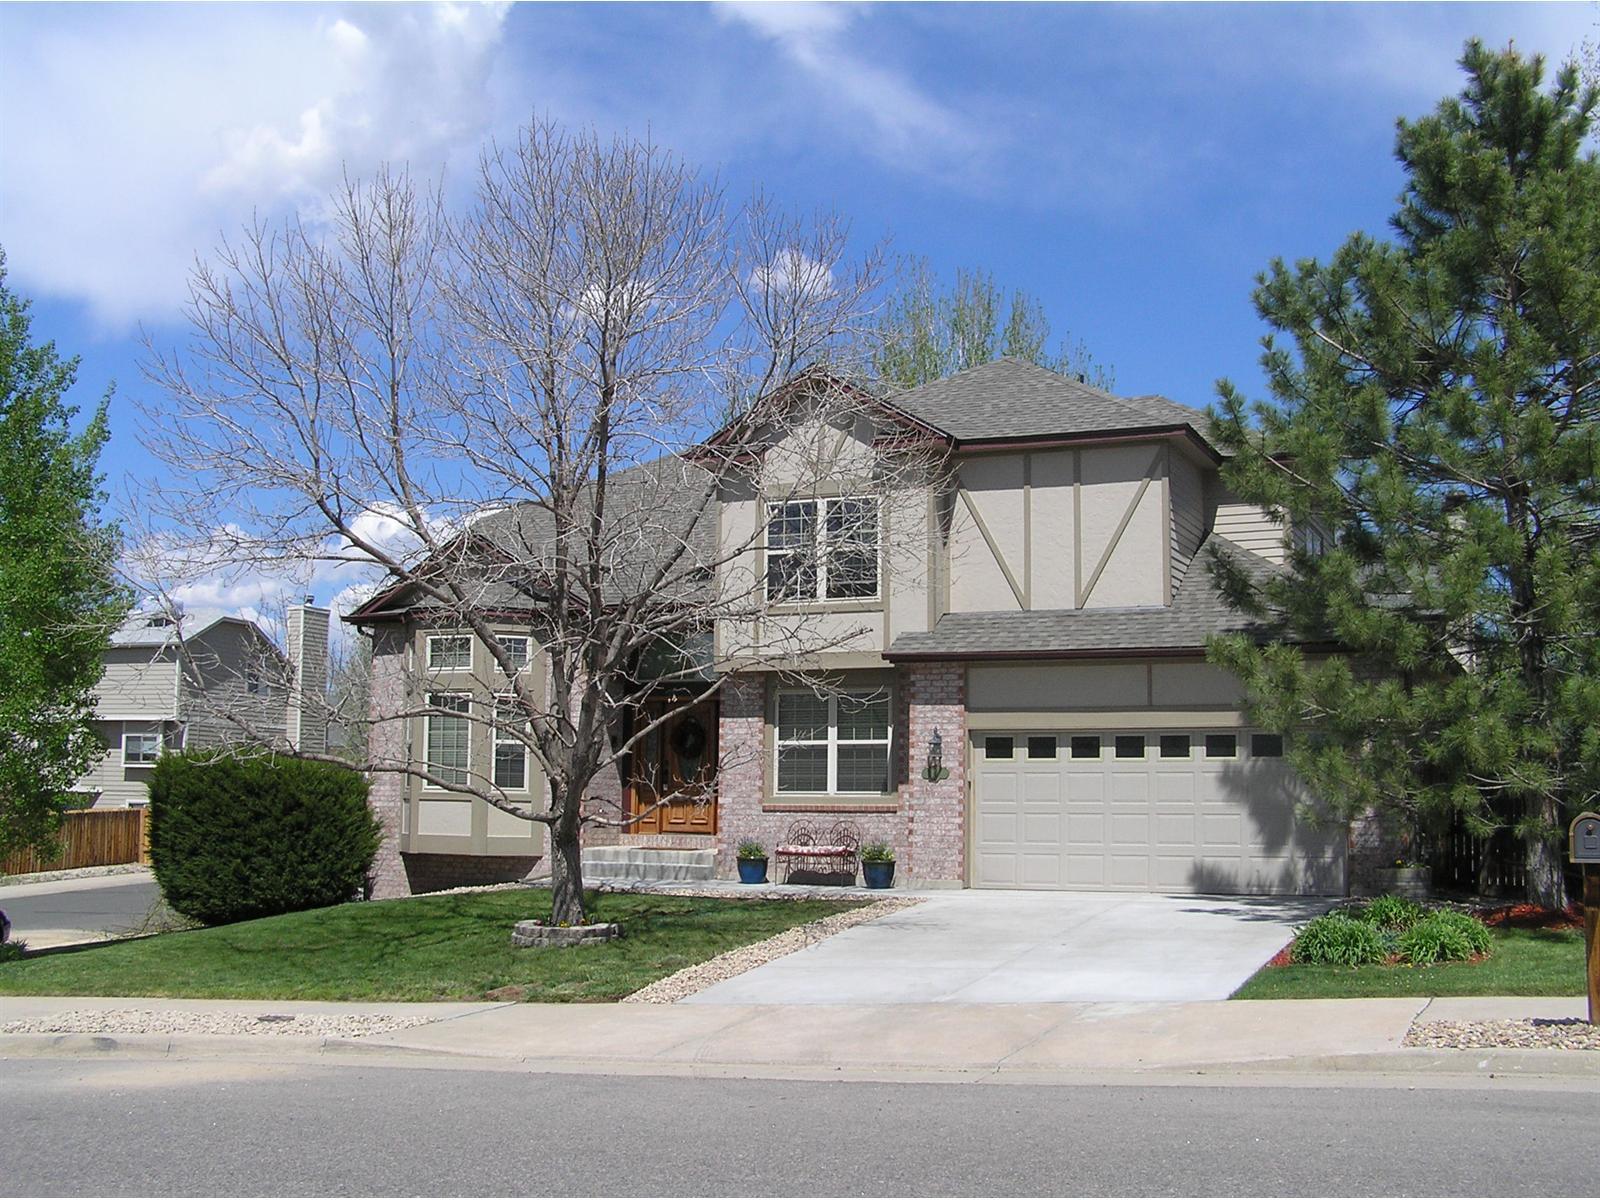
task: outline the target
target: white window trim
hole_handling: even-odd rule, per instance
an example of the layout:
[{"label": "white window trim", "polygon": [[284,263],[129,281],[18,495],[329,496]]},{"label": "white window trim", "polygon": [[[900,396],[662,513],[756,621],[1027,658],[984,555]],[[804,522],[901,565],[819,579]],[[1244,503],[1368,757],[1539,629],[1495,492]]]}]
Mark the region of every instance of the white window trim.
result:
[{"label": "white window trim", "polygon": [[[130,730],[125,727],[122,733],[121,748],[123,766],[152,767],[164,749],[164,738],[161,730]],[[156,747],[154,756],[150,758],[130,758],[128,750],[129,738],[154,738]]]},{"label": "white window trim", "polygon": [[[463,691],[449,691],[439,690],[426,693],[428,708],[436,707],[436,698],[449,697],[466,698],[467,710],[453,716],[431,713],[425,714],[423,737],[423,766],[430,773],[445,779],[446,772],[463,771],[465,778],[459,781],[460,785],[470,783],[472,775],[472,755],[473,731],[470,713],[472,693]],[[466,764],[460,768],[433,761],[431,757],[431,735],[434,720],[460,719],[467,722],[466,753]]]},{"label": "white window trim", "polygon": [[[893,781],[894,699],[891,692],[886,696],[888,707],[885,738],[879,739],[840,739],[838,714],[839,694],[828,696],[827,735],[825,739],[784,739],[781,735],[781,696],[786,695],[803,695],[815,697],[815,693],[802,688],[779,690],[774,710],[774,743],[772,765],[773,794],[780,796],[797,796],[819,794],[806,791],[782,791],[780,783],[779,758],[782,748],[826,746],[826,762],[827,780],[825,796],[875,796],[889,793],[874,791],[841,791],[838,787],[838,751],[840,746],[885,746],[888,769],[887,787],[892,791]],[[867,695],[864,691],[846,695]]]},{"label": "white window trim", "polygon": [[[530,770],[531,752],[526,742],[514,737],[502,736],[498,707],[501,701],[512,699],[514,693],[500,693],[495,696],[497,709],[491,735],[491,781],[495,787],[508,792],[528,792],[530,785]],[[500,784],[498,777],[498,760],[499,748],[504,745],[516,746],[521,749],[523,756],[522,780],[520,784],[512,786]]]},{"label": "white window trim", "polygon": [[[471,671],[473,667],[474,651],[473,646],[476,639],[470,634],[453,633],[451,634],[435,634],[426,636],[425,657],[426,669],[431,672],[444,672]],[[468,652],[466,666],[439,666],[434,663],[433,646],[436,641],[466,639]]]},{"label": "white window trim", "polygon": [[511,642],[522,642],[524,646],[524,657],[518,669],[519,673],[526,670],[532,665],[533,657],[533,639],[527,634],[502,634],[497,632],[495,636],[509,655]]},{"label": "white window trim", "polygon": [[[883,582],[882,543],[882,507],[877,496],[866,495],[843,495],[835,497],[817,497],[770,501],[766,503],[767,522],[764,528],[763,544],[767,557],[786,557],[803,553],[800,549],[773,549],[769,542],[771,525],[775,516],[788,505],[810,505],[814,509],[812,518],[813,538],[812,554],[816,569],[815,593],[809,596],[774,597],[770,590],[770,574],[764,571],[763,589],[768,603],[774,605],[841,604],[865,603],[882,599]],[[874,571],[874,591],[869,595],[856,595],[845,597],[829,597],[827,575],[830,556],[826,540],[828,506],[847,502],[871,503],[876,519],[874,543],[877,559]]]}]

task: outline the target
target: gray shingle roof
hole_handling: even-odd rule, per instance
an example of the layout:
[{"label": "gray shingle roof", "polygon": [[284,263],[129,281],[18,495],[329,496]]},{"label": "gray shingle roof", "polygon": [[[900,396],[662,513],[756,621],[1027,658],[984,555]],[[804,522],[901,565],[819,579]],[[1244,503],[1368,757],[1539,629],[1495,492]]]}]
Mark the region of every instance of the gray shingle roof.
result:
[{"label": "gray shingle roof", "polygon": [[1121,397],[1017,358],[1003,358],[891,397],[890,403],[961,442],[1062,436],[1166,428],[1186,424],[1204,439],[1208,420],[1203,412],[1159,396]]},{"label": "gray shingle roof", "polygon": [[1270,562],[1214,534],[1200,548],[1171,607],[946,613],[931,631],[899,635],[886,654],[889,659],[1056,655],[1079,653],[1202,650],[1209,634],[1253,630],[1264,637],[1277,631],[1234,610],[1217,591],[1204,557],[1213,544],[1236,556],[1252,574],[1260,575],[1277,570]]}]

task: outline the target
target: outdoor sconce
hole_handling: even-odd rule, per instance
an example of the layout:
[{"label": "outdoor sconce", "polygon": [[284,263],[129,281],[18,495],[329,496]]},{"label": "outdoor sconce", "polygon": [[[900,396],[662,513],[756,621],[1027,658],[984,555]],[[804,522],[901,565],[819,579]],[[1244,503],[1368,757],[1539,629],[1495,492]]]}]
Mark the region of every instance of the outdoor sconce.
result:
[{"label": "outdoor sconce", "polygon": [[942,764],[942,737],[936,728],[929,742],[927,756],[927,763],[924,773],[925,778],[930,781],[935,782],[948,778],[949,772]]}]

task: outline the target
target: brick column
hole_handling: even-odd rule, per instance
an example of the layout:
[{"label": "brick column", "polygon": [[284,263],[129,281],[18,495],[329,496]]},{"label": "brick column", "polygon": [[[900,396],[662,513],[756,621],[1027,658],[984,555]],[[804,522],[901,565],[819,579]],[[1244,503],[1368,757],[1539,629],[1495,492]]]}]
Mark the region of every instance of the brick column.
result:
[{"label": "brick column", "polygon": [[[906,826],[909,860],[903,869],[915,883],[965,883],[966,740],[965,669],[961,664],[919,663],[904,667],[900,684],[906,712],[907,742],[907,780],[900,792]],[[944,767],[950,772],[946,778],[935,783],[925,778],[929,744],[936,729],[940,734]]]},{"label": "brick column", "polygon": [[764,789],[765,677],[757,673],[731,678],[720,692],[718,741],[717,804],[716,866],[719,876],[732,876],[736,871],[737,843],[746,838],[773,838],[768,827],[777,823],[763,818],[762,805]]},{"label": "brick column", "polygon": [[[374,626],[369,716],[373,719],[368,732],[368,753],[372,762],[404,763],[407,756],[406,722],[383,718],[406,707],[408,694],[405,661],[408,634],[403,624]],[[382,839],[370,872],[371,898],[383,899],[412,894],[400,851],[403,807],[408,789],[408,777],[392,771],[376,771],[369,773],[369,807],[381,826]]]}]

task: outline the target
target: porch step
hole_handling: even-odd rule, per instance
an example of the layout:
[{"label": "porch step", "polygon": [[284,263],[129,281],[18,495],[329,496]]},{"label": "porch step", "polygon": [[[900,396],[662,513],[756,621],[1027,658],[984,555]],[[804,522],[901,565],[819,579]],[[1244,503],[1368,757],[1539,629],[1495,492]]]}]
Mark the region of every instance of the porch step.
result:
[{"label": "porch step", "polygon": [[701,881],[714,879],[715,852],[709,849],[701,850],[667,849],[632,846],[608,846],[583,849],[581,857],[583,876],[586,881],[640,882],[645,881]]}]

